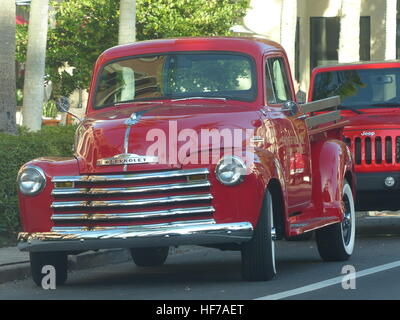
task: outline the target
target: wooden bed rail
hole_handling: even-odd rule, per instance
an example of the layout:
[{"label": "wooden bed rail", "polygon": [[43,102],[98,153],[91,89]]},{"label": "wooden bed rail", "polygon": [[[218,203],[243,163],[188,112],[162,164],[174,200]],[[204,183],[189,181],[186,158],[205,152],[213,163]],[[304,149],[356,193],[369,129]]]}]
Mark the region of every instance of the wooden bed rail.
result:
[{"label": "wooden bed rail", "polygon": [[[340,104],[340,96],[335,96],[328,98],[324,99],[315,101],[301,105],[301,110],[302,108],[303,113],[310,113],[311,115],[305,120],[308,127],[310,129],[314,128],[322,124],[326,124],[331,122],[335,123],[341,119],[340,111],[336,109]],[[314,112],[322,111],[329,108],[335,108],[335,111],[328,112],[316,115],[313,115]]]}]

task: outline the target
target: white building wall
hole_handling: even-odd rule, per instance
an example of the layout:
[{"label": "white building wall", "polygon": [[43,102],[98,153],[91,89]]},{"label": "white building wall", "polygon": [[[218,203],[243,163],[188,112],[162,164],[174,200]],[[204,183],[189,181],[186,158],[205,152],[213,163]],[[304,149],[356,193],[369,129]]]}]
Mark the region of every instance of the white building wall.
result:
[{"label": "white building wall", "polygon": [[[298,16],[300,20],[300,52],[299,65],[301,88],[303,92],[308,92],[310,77],[310,17],[339,17],[341,13],[342,0],[298,0]],[[281,16],[282,0],[251,0],[251,8],[244,19],[244,26],[255,33],[263,35],[277,42],[281,43],[280,34],[280,20]],[[360,16],[369,16],[371,24],[371,60],[384,60],[388,54],[385,55],[386,43],[386,1],[396,2],[396,0],[362,0]],[[396,50],[392,40],[387,42],[392,45],[390,51]],[[392,8],[396,7],[395,4],[391,3]],[[389,28],[393,28],[393,16],[392,19],[392,26]],[[392,51],[391,56],[396,54]],[[391,35],[393,38],[393,31]]]}]

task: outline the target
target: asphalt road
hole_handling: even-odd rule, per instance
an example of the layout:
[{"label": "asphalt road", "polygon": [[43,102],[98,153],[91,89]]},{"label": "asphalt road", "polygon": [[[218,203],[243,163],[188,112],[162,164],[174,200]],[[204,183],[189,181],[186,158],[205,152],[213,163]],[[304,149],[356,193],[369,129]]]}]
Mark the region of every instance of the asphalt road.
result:
[{"label": "asphalt road", "polygon": [[[390,232],[385,232],[385,228],[375,229],[366,229],[358,233],[355,252],[348,262],[323,262],[319,256],[314,241],[296,242],[279,241],[277,248],[277,264],[278,274],[274,280],[267,282],[245,282],[241,280],[240,267],[240,253],[199,247],[191,248],[182,247],[182,253],[170,256],[164,266],[151,268],[138,268],[132,262],[70,273],[67,284],[54,290],[45,290],[36,287],[30,279],[0,285],[0,300],[11,299],[123,299],[146,300],[242,300],[265,299],[341,299],[345,300],[358,299],[400,299],[400,217],[398,227],[393,226]],[[355,277],[343,278],[342,269],[345,266],[356,271]],[[350,289],[344,289],[342,283]]]}]

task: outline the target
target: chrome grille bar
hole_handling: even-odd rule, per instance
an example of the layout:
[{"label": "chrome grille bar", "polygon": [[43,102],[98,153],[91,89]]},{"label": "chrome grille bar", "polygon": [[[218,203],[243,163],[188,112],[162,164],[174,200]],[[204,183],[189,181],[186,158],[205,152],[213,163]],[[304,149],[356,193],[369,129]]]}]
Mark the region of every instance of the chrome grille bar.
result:
[{"label": "chrome grille bar", "polygon": [[208,193],[208,194],[189,195],[177,196],[172,196],[156,198],[141,199],[129,200],[121,200],[99,201],[78,201],[56,202],[52,203],[51,207],[56,209],[63,208],[82,208],[89,207],[87,208],[106,207],[130,207],[152,205],[161,205],[168,204],[181,203],[195,201],[204,201],[213,199],[212,195]]},{"label": "chrome grille bar", "polygon": [[110,230],[116,230],[114,229],[122,230],[126,230],[139,229],[144,230],[148,229],[149,230],[153,229],[166,228],[173,226],[178,227],[185,226],[189,226],[193,224],[199,224],[197,223],[214,225],[216,223],[214,219],[200,219],[202,220],[197,220],[181,221],[164,223],[154,224],[144,224],[137,226],[98,226],[94,227],[80,226],[53,227],[50,232],[68,232],[73,231],[77,232],[82,231],[89,231],[93,233],[97,231]]},{"label": "chrome grille bar", "polygon": [[115,182],[138,181],[142,181],[156,179],[163,179],[181,177],[191,176],[196,175],[205,175],[209,173],[209,170],[205,168],[198,168],[200,169],[180,170],[169,171],[163,172],[141,173],[134,174],[114,175],[97,175],[75,176],[63,176],[53,177],[52,180],[53,183],[71,182],[82,182],[80,183],[89,182]]},{"label": "chrome grille bar", "polygon": [[52,191],[52,195],[57,196],[90,195],[104,195],[127,194],[131,194],[153,192],[168,191],[172,191],[188,189],[203,188],[210,187],[211,185],[209,181],[198,181],[200,182],[182,183],[171,184],[155,185],[146,186],[130,187],[108,188],[65,188],[55,189]]},{"label": "chrome grille bar", "polygon": [[152,219],[175,217],[190,215],[201,214],[211,214],[215,212],[214,208],[210,206],[205,207],[200,207],[184,208],[164,210],[156,211],[152,211],[129,213],[94,213],[92,214],[88,213],[66,214],[56,214],[52,215],[52,220],[60,222],[75,221],[73,222],[84,221],[132,221],[151,218]]}]

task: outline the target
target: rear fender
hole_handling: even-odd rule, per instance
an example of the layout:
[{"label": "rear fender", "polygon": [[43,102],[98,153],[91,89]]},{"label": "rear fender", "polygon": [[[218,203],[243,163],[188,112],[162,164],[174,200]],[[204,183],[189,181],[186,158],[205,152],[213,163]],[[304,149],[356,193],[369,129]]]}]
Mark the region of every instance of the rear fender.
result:
[{"label": "rear fender", "polygon": [[347,178],[352,187],[353,193],[354,194],[353,164],[350,152],[345,143],[339,140],[320,140],[312,143],[312,154],[313,202],[318,214],[328,217],[337,217],[340,222],[342,219],[342,211],[341,207],[342,191],[345,180]]}]

